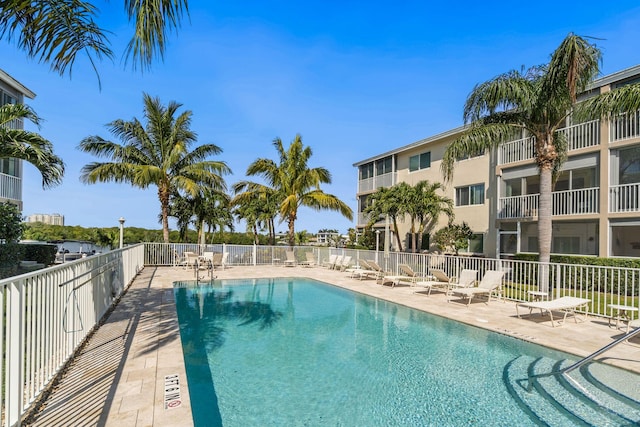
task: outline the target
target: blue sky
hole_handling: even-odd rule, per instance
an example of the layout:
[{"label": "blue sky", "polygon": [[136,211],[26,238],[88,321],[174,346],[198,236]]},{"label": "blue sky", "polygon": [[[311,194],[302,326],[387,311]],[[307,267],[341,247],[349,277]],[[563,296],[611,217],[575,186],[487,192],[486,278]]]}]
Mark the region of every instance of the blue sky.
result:
[{"label": "blue sky", "polygon": [[[142,92],[157,96],[165,103],[175,99],[193,112],[192,129],[199,134],[199,143],[216,143],[224,152],[215,158],[226,161],[234,173],[225,179],[229,185],[245,178],[246,167],[258,157],[277,158],[271,141],[278,136],[287,144],[298,132],[313,150],[310,166],[324,166],[332,173],[333,183],[322,188],[346,201],[356,212],[357,172],[352,163],[461,125],[463,103],[474,85],[507,71],[544,63],[568,32],[594,37],[603,54],[602,74],[609,74],[640,63],[640,7],[636,1],[619,1],[608,3],[585,1],[579,3],[538,1],[533,10],[524,10],[519,2],[432,2],[416,1],[382,2],[292,1],[190,2],[190,20],[172,37],[163,62],[157,60],[151,71],[139,72],[124,66],[120,56],[131,34],[119,1],[95,2],[101,9],[100,25],[113,32],[111,40],[117,60],[99,64],[102,89],[84,57],[76,63],[71,78],[51,73],[48,66],[32,61],[5,39],[0,42],[1,67],[38,95],[29,103],[45,121],[39,132],[54,143],[56,153],[63,158],[68,169],[62,186],[42,191],[39,173],[30,165],[25,166],[23,194],[25,216],[34,213],[63,213],[66,225],[117,227],[119,216],[127,219],[124,225],[158,229],[159,204],[155,188],[141,190],[122,184],[82,184],[79,179],[80,167],[96,159],[77,150],[78,143],[89,134],[111,138],[104,125],[115,119],[142,118]],[[336,213],[301,210],[295,229],[315,232],[322,228],[338,228],[342,233],[355,224]],[[286,230],[284,222],[277,229]]]}]

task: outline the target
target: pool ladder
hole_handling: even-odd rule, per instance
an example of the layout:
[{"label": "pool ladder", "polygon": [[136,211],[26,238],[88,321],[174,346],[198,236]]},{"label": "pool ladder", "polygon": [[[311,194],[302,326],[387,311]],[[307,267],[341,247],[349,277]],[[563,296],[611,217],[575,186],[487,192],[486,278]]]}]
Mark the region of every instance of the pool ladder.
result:
[{"label": "pool ladder", "polygon": [[533,382],[540,378],[567,374],[572,371],[590,362],[595,358],[611,349],[621,343],[628,340],[633,337],[640,334],[640,326],[634,330],[626,334],[598,350],[575,363],[565,368],[547,373],[532,375],[528,374],[528,384],[526,389],[530,393],[533,387]]}]

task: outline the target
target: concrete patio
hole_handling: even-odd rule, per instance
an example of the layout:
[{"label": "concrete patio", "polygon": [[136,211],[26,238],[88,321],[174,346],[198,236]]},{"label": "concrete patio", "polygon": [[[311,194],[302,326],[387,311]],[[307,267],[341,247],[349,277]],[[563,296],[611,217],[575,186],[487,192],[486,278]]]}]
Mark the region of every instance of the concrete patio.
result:
[{"label": "concrete patio", "polygon": [[[26,425],[42,426],[63,425],[88,426],[192,426],[191,410],[172,288],[173,281],[194,280],[194,273],[178,267],[146,267],[137,277],[115,309],[72,361],[61,380],[50,391],[37,412],[27,419]],[[589,354],[622,335],[623,331],[609,326],[608,319],[590,317],[586,322],[576,323],[570,318],[564,326],[552,328],[547,316],[516,317],[515,303],[498,301],[472,303],[470,307],[456,300],[447,303],[444,294],[435,291],[429,296],[418,293],[408,286],[389,287],[376,284],[374,280],[357,280],[345,273],[318,267],[313,268],[272,266],[236,267],[214,271],[217,278],[307,277],[483,328],[582,356]],[[631,344],[622,343],[603,356],[603,361],[640,373],[640,339]],[[175,375],[179,380],[179,399],[174,394],[169,401],[165,387],[167,378]],[[167,401],[176,407],[165,408]]]}]

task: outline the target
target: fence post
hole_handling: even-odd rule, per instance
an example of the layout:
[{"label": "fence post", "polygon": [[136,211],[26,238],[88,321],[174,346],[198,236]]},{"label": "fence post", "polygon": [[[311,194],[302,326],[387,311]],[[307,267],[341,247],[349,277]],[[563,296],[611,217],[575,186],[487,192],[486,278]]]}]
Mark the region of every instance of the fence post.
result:
[{"label": "fence post", "polygon": [[17,425],[23,410],[24,388],[23,372],[24,349],[24,329],[22,326],[24,322],[22,309],[24,294],[24,286],[22,281],[16,282],[15,281],[8,285],[7,312],[6,320],[7,326],[6,367],[5,408],[6,425]]},{"label": "fence post", "polygon": [[255,243],[254,243],[253,247],[252,258],[252,262],[253,266],[256,266],[257,264],[257,247]]}]

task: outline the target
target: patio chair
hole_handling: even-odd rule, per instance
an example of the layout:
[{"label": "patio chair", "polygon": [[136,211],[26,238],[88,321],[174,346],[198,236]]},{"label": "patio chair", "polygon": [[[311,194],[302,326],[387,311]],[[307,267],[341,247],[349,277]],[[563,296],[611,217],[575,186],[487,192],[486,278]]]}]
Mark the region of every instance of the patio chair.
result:
[{"label": "patio chair", "polygon": [[316,261],[315,254],[312,252],[305,252],[305,254],[306,260],[300,262],[299,264],[304,267],[313,267],[316,265]]},{"label": "patio chair", "polygon": [[404,273],[400,275],[392,275],[384,276],[382,280],[383,285],[390,283],[393,288],[401,282],[408,282],[412,286],[419,280],[424,277],[419,273],[415,272],[408,264],[398,264],[398,268]]},{"label": "patio chair", "polygon": [[468,299],[467,306],[469,306],[473,298],[479,296],[487,296],[487,302],[489,301],[493,292],[498,291],[500,296],[500,290],[504,273],[503,271],[489,270],[485,272],[485,273],[477,287],[458,288],[451,289],[449,294],[459,296]]},{"label": "patio chair", "polygon": [[375,278],[377,283],[383,284],[382,280],[387,274],[388,276],[388,272],[383,269],[378,263],[372,260],[367,260],[367,262],[371,267],[373,271],[372,272],[372,273],[367,274],[369,275],[374,278]]},{"label": "patio chair", "polygon": [[351,263],[352,257],[345,254],[339,264],[337,262],[334,268],[340,271],[344,271],[351,266]]},{"label": "patio chair", "polygon": [[427,296],[428,294],[429,296],[433,288],[443,290],[448,296],[453,288],[466,288],[474,285],[477,277],[477,270],[471,270],[465,269],[461,271],[460,275],[457,279],[454,277],[449,277],[443,270],[437,269],[431,269],[430,272],[432,276],[435,280],[425,281],[418,281],[413,284],[417,287],[422,287],[428,290]]},{"label": "patio chair", "polygon": [[183,265],[185,270],[192,268],[196,268],[195,267],[198,263],[198,254],[194,252],[186,251],[188,252],[184,252],[184,261]]},{"label": "patio chair", "polygon": [[330,255],[329,258],[322,261],[322,266],[325,267],[332,269],[335,264],[338,256],[339,255]]},{"label": "patio chair", "polygon": [[367,261],[363,259],[358,259],[358,266],[350,268],[346,268],[344,271],[350,274],[350,277],[353,278],[357,277],[361,279],[365,278],[367,274],[373,273],[373,268],[369,265]]},{"label": "patio chair", "polygon": [[286,260],[284,260],[284,266],[292,267],[296,265],[297,261],[296,260],[294,251],[290,250],[289,250],[287,251],[286,252]]},{"label": "patio chair", "polygon": [[[516,304],[516,308],[517,316],[520,318],[518,307],[522,307],[529,308],[531,313],[533,309],[540,309],[542,313],[544,311],[549,313],[552,326],[555,327],[553,316],[553,311],[564,313],[562,324],[565,323],[567,315],[572,314],[576,323],[578,320],[576,310],[591,303],[590,299],[581,298],[569,296],[564,296],[554,300],[546,301],[525,302]],[[587,317],[585,313],[583,320],[583,322]],[[557,324],[561,324],[559,320]]]},{"label": "patio chair", "polygon": [[229,252],[224,252],[226,253],[215,253],[213,254],[212,265],[213,268],[220,267],[224,270],[227,263],[228,253]]}]

